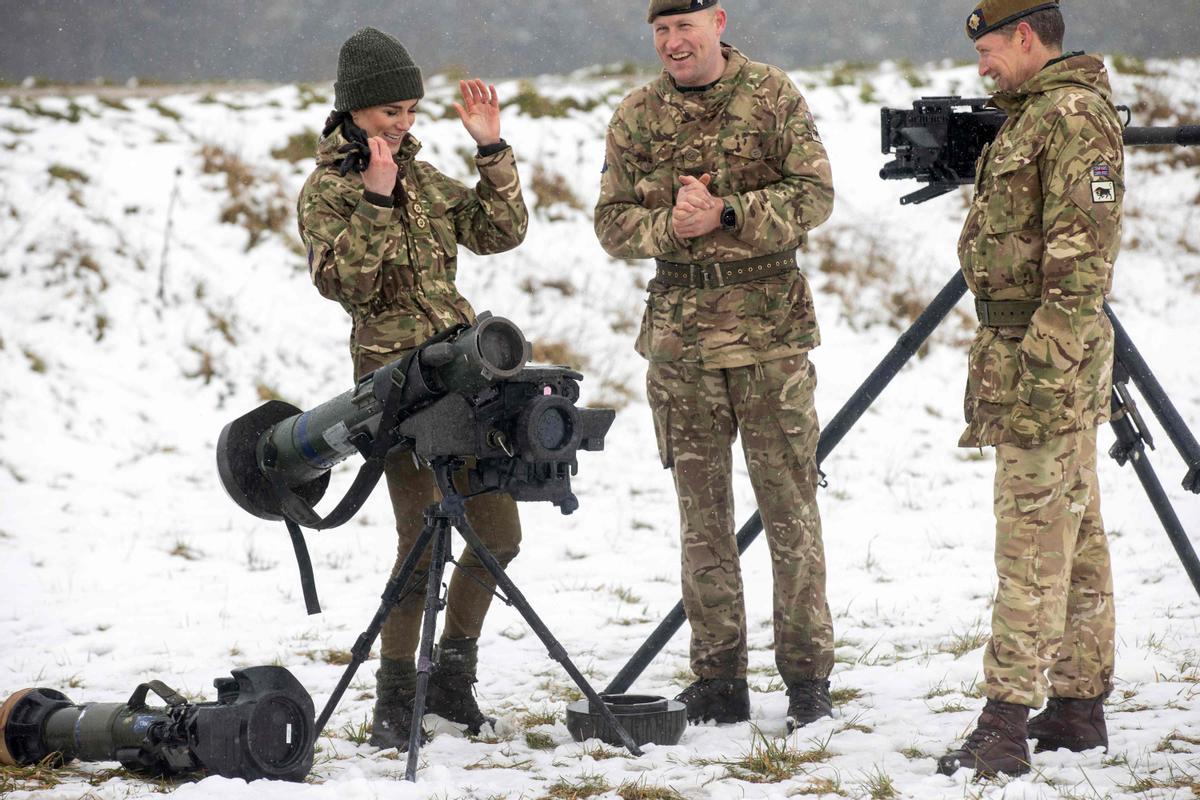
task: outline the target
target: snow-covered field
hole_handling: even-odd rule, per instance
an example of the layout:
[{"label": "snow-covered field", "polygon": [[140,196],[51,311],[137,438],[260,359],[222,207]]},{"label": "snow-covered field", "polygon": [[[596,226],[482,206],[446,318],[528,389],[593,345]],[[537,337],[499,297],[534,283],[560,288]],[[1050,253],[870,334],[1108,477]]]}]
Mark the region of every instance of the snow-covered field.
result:
[{"label": "snow-covered field", "polygon": [[[216,699],[211,681],[236,667],[281,663],[298,676],[321,708],[344,668],[339,664],[374,611],[394,554],[394,535],[383,491],[345,528],[308,536],[325,613],[306,617],[285,528],[246,515],[222,493],[213,460],[220,428],[273,395],[307,408],[349,388],[348,319],[309,285],[291,206],[311,163],[282,152],[290,137],[319,128],[329,107],[329,86],[284,88],[117,99],[85,95],[0,100],[0,700],[29,685],[61,689],[75,702],[124,701],[138,683],[157,677],[194,699]],[[319,740],[315,767],[303,786],[211,778],[178,784],[139,780],[109,764],[76,764],[58,772],[0,769],[0,796],[48,798],[128,798],[170,791],[181,797],[482,798],[589,797],[731,798],[800,796],[1074,798],[1195,796],[1200,785],[1200,605],[1132,471],[1104,458],[1100,472],[1114,561],[1118,618],[1117,687],[1108,704],[1110,752],[1038,754],[1033,774],[1005,784],[934,775],[932,758],[968,731],[982,703],[977,688],[993,590],[990,454],[957,449],[968,320],[965,302],[823,465],[829,482],[821,497],[837,641],[836,716],[785,737],[786,698],[773,666],[769,564],[761,543],[744,557],[750,626],[752,722],[689,728],[677,747],[649,747],[643,757],[569,737],[562,713],[577,691],[512,608],[495,607],[482,640],[480,704],[503,718],[498,735],[474,741],[444,727],[422,751],[418,784],[403,783],[404,761],[361,743],[372,702],[374,660],[365,664]],[[633,340],[650,266],[608,259],[590,231],[606,124],[614,104],[637,78],[591,74],[500,85],[506,139],[514,145],[536,214],[524,246],[498,257],[463,256],[458,282],[477,308],[510,317],[546,350],[583,368],[585,402],[620,408],[604,452],[581,454],[578,513],[564,518],[548,505],[523,504],[524,547],[510,574],[597,688],[604,686],[678,598],[676,511],[668,474],[659,468]],[[815,287],[824,343],[816,353],[819,414],[828,421],[919,310],[953,274],[965,194],[902,209],[897,198],[919,187],[879,181],[879,105],[907,106],[919,95],[982,93],[972,67],[884,67],[797,72],[833,160],[838,207],[802,259]],[[1112,304],[1187,421],[1200,429],[1200,158],[1183,150],[1129,153],[1127,225]],[[1181,60],[1115,74],[1118,101],[1135,105],[1135,124],[1196,122],[1200,62]],[[468,180],[469,138],[443,115],[449,84],[433,80],[416,131],[434,165]],[[1200,535],[1200,499],[1179,489],[1184,466],[1154,421],[1159,448],[1151,458],[1193,541]],[[681,631],[633,688],[670,697],[689,681],[686,634]],[[560,116],[532,116],[536,97],[576,106]],[[754,507],[742,466],[736,482],[741,519]],[[329,497],[339,496],[357,462],[338,469]],[[782,775],[753,771],[754,757],[767,753]]]}]

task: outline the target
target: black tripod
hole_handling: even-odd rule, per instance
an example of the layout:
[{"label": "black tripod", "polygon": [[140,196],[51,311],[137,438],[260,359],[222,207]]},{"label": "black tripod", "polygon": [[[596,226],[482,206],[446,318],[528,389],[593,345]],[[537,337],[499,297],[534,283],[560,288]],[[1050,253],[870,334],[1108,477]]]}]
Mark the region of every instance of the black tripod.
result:
[{"label": "black tripod", "polygon": [[421,725],[432,667],[433,643],[437,613],[445,606],[440,594],[445,565],[450,558],[452,529],[456,529],[496,581],[505,603],[516,608],[546,647],[550,657],[560,663],[590,702],[591,708],[597,709],[631,755],[640,756],[641,751],[610,709],[572,662],[568,654],[542,621],[496,559],[485,546],[470,525],[465,512],[465,497],[457,492],[452,476],[462,465],[462,460],[452,457],[434,459],[432,466],[442,500],[427,507],[424,513],[425,524],[396,574],[390,578],[382,595],[382,601],[367,629],[360,635],[351,651],[352,658],[316,723],[316,731],[322,730],[359,667],[369,658],[370,650],[392,608],[410,592],[409,583],[424,552],[432,545],[417,665],[417,678],[407,755],[406,780],[415,781],[421,736]]},{"label": "black tripod", "polygon": [[[1109,454],[1122,465],[1130,461],[1197,593],[1200,594],[1200,561],[1151,464],[1145,456],[1145,447],[1155,445],[1129,393],[1128,382],[1132,379],[1189,468],[1182,484],[1186,490],[1200,494],[1200,447],[1107,303],[1104,308],[1115,332],[1115,352],[1112,426],[1118,439]],[[815,459],[820,465],[966,293],[968,287],[960,271],[932,301],[821,432]],[[605,693],[624,693],[684,623],[685,617],[682,601],[675,606],[606,688]],[[739,553],[743,553],[763,529],[761,515],[756,511],[736,534]]]}]

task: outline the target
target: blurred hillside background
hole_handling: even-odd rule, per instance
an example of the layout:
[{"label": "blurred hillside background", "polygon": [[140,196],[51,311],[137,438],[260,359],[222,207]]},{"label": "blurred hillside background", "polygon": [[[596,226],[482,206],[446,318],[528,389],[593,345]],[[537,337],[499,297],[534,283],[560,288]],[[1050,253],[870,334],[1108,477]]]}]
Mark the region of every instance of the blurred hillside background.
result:
[{"label": "blurred hillside background", "polygon": [[[311,81],[333,79],[339,45],[355,29],[368,24],[398,35],[427,72],[467,70],[494,78],[567,72],[595,64],[653,64],[644,0],[573,2],[566,0],[527,0],[517,3],[482,3],[475,0],[406,0],[402,2],[331,0],[0,0],[3,30],[0,34],[0,80],[13,84],[32,77],[54,82],[124,82],[131,78],[172,83],[215,80]],[[819,2],[724,0],[733,22],[727,40],[759,59],[792,69],[836,61],[873,62],[891,58],[924,62],[941,58],[966,59],[973,55],[962,31],[971,0]],[[1196,0],[1108,0],[1102,3],[1067,0],[1068,45],[1073,49],[1171,59],[1200,53],[1200,2]]]}]

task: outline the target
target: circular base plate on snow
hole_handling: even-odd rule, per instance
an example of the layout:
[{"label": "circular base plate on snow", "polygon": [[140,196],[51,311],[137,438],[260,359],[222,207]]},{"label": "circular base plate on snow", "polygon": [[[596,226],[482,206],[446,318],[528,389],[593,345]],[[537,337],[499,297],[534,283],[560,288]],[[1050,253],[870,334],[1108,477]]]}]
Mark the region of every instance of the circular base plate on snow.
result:
[{"label": "circular base plate on snow", "polygon": [[[682,702],[655,696],[624,694],[600,694],[602,699],[638,746],[648,743],[663,745],[677,744],[687,725],[686,708]],[[608,744],[623,746],[621,739],[592,704],[585,699],[568,704],[566,715],[567,728],[576,742],[596,737]]]}]

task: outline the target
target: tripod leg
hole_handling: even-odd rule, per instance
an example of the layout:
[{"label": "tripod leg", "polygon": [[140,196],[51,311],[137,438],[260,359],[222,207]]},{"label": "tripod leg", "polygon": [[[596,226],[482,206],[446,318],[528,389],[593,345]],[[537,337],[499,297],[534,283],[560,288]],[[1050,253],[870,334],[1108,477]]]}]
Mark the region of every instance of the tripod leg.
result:
[{"label": "tripod leg", "polygon": [[352,658],[315,724],[319,736],[360,665],[369,658],[370,649],[378,636],[388,615],[396,604],[416,568],[418,562],[434,533],[434,528],[427,524],[419,534],[413,546],[406,555],[401,567],[386,585],[381,597],[381,603],[367,628],[358,638],[351,651]]},{"label": "tripod leg", "polygon": [[[816,461],[820,465],[918,350],[963,296],[968,288],[961,272],[957,272],[906,331],[901,335],[892,349],[863,382],[821,432],[817,446]],[[605,693],[624,693],[679,629],[686,619],[683,604],[679,602],[639,648],[605,689]],[[738,552],[742,554],[762,531],[761,515],[756,510],[737,533]]]},{"label": "tripod leg", "polygon": [[1200,561],[1152,466],[1146,456],[1143,442],[1136,433],[1128,417],[1122,413],[1124,407],[1114,389],[1113,402],[1114,419],[1110,423],[1118,440],[1109,453],[1120,464],[1131,463],[1195,590],[1200,594]]},{"label": "tripod leg", "polygon": [[1200,493],[1200,444],[1193,435],[1112,310],[1106,302],[1104,309],[1114,330],[1116,358],[1128,373],[1173,443],[1188,468],[1183,484],[1184,488],[1193,493]]},{"label": "tripod leg", "polygon": [[421,721],[423,716],[432,666],[432,654],[436,623],[436,616],[441,607],[440,591],[449,545],[450,530],[449,525],[444,518],[437,518],[434,522],[433,547],[427,578],[426,595],[418,657],[416,687],[414,699],[406,768],[406,781],[415,782],[422,731]]},{"label": "tripod leg", "polygon": [[638,756],[643,754],[633,739],[616,718],[612,711],[573,663],[566,651],[534,611],[524,596],[507,575],[504,569],[481,541],[463,515],[458,522],[457,527],[468,546],[472,548],[483,564],[495,579],[509,601],[520,613],[546,647],[551,658],[560,664],[588,699],[593,709],[598,709],[605,721],[621,738],[622,743],[631,754]]}]

